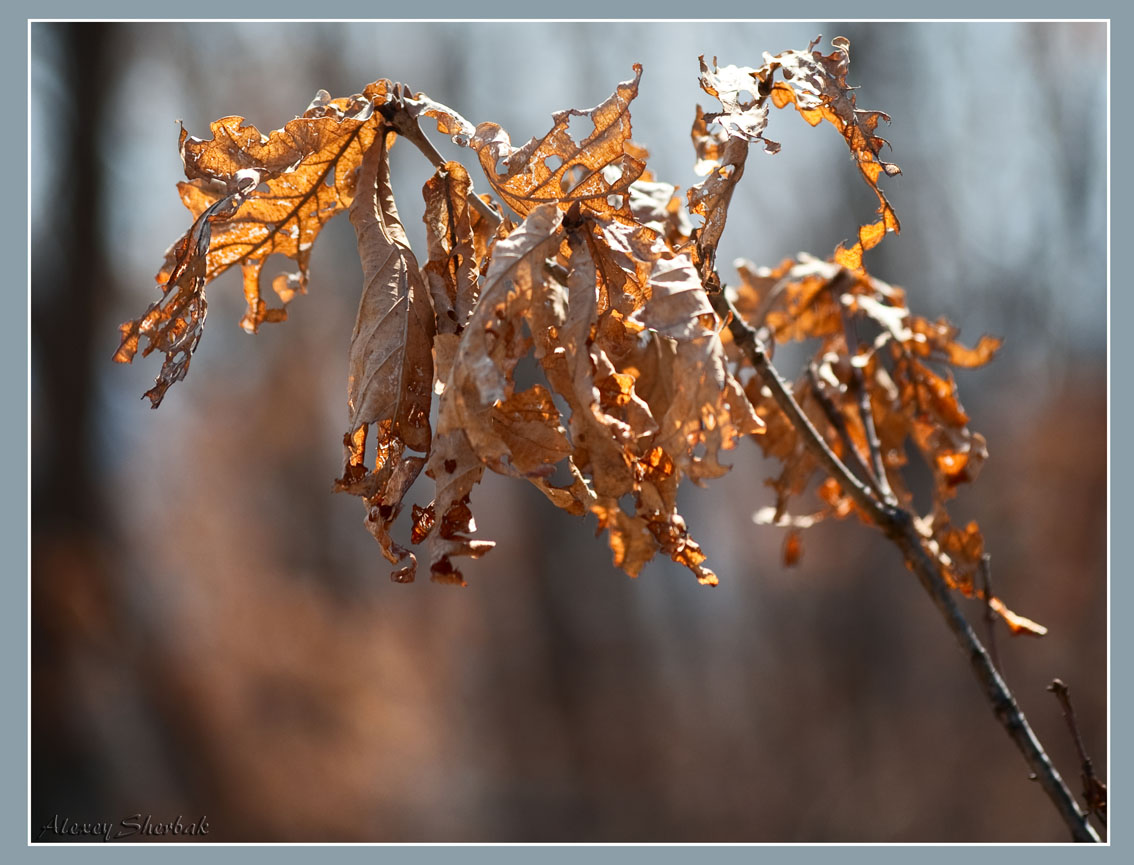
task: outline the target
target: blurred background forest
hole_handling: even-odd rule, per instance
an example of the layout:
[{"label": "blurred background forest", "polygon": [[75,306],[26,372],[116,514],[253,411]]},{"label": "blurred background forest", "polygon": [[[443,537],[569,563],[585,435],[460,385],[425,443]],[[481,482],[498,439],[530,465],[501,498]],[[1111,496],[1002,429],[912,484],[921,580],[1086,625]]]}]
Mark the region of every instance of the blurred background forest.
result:
[{"label": "blurred background forest", "polygon": [[[957,520],[979,519],[993,557],[994,588],[1011,607],[1051,628],[1041,641],[996,636],[1007,679],[1064,777],[1078,791],[1078,762],[1047,684],[1057,675],[1071,686],[1087,746],[1099,767],[1107,766],[1106,30],[1104,24],[32,24],[32,820],[120,820],[140,811],[158,821],[208,817],[211,841],[1064,841],[1066,830],[994,719],[937,613],[883,536],[858,524],[824,524],[805,533],[803,560],[792,570],[781,565],[782,530],[753,525],[751,513],[772,501],[761,481],[775,470],[749,441],[730,454],[733,472],[704,489],[685,489],[682,509],[722,585],[702,589],[685,569],[657,560],[634,581],[614,569],[593,524],[556,511],[533,487],[491,475],[472,496],[480,530],[498,549],[463,568],[470,586],[395,585],[352,497],[331,495],[346,423],[346,353],[362,280],[348,220],[332,222],[314,248],[310,293],[290,304],[290,321],[244,335],[238,274],[210,286],[210,320],[189,375],[154,413],[141,398],[161,365],[156,357],[116,366],[117,326],[152,302],[161,255],[191,222],[176,194],[178,118],[200,138],[220,116],[239,113],[266,132],[302,112],[319,87],[341,97],[382,76],[405,82],[477,121],[498,121],[518,144],[547,130],[553,110],[599,104],[639,61],[646,67],[632,122],[656,175],[685,188],[696,181],[689,130],[699,101],[697,55],[736,65],[845,34],[860,107],[887,110],[899,177],[883,183],[904,227],[866,258],[873,274],[906,288],[916,313],[951,318],[970,344],[986,331],[1006,340],[991,367],[957,373],[961,398],[992,454],[981,478],[955,501]],[[730,213],[720,257],[772,265],[802,249],[826,257],[876,206],[835,131],[774,111],[768,135],[784,145],[774,158],[754,150]],[[430,169],[410,146],[393,150],[394,186],[411,241],[422,249],[420,189]],[[983,636],[979,606],[965,606]]]}]

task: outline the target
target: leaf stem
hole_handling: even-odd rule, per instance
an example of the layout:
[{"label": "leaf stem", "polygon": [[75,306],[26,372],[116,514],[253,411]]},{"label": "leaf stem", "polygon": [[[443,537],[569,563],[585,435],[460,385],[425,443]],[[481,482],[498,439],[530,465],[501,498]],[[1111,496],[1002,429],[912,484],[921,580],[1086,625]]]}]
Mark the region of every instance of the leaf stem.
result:
[{"label": "leaf stem", "polygon": [[[391,127],[401,136],[412,143],[437,170],[445,167],[446,161],[420,127],[418,119],[402,109],[395,102],[390,104],[393,108],[388,112],[384,112]],[[489,224],[494,230],[502,221],[502,216],[470,189],[467,200]]]}]

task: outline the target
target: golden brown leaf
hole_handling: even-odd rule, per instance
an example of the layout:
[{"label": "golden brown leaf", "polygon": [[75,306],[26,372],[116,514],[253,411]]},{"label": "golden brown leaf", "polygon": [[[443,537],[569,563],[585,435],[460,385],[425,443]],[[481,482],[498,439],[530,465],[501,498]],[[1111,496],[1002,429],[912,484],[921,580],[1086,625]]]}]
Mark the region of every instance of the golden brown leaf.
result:
[{"label": "golden brown leaf", "polygon": [[571,453],[564,429],[559,425],[559,411],[546,388],[537,385],[512,395],[492,407],[491,424],[499,439],[507,448],[511,465],[519,472],[526,475],[542,473],[543,469],[559,461]]},{"label": "golden brown leaf", "polygon": [[483,220],[467,202],[473,184],[461,163],[449,162],[437,171],[424,187],[425,209],[424,220],[427,231],[429,257],[422,271],[429,286],[437,316],[437,328],[440,333],[453,334],[463,329],[480,293],[477,278],[483,251],[478,252],[474,225]]},{"label": "golden brown leaf", "polygon": [[[773,103],[779,108],[792,104],[812,127],[826,119],[842,134],[864,179],[879,198],[879,221],[860,227],[858,244],[848,250],[840,247],[835,257],[839,264],[853,270],[860,269],[863,252],[876,246],[888,231],[898,232],[900,228],[898,218],[878,184],[881,174],[889,176],[900,174],[898,166],[880,159],[879,154],[886,140],[875,134],[879,121],[890,119],[884,112],[858,109],[853,89],[846,80],[850,60],[848,39],[837,37],[832,42],[833,52],[826,56],[813,50],[818,38],[804,51],[788,51],[770,58],[760,72],[765,83],[769,84]],[[779,69],[784,79],[771,84],[773,74]]]},{"label": "golden brown leaf", "polygon": [[723,130],[713,133],[708,132],[706,116],[698,104],[691,134],[697,154],[696,173],[706,176],[705,180],[690,187],[687,193],[690,212],[704,218],[703,226],[694,232],[694,263],[703,280],[709,280],[715,268],[715,254],[726,223],[728,207],[737,184],[743,175],[749,144],[747,136],[727,136]]},{"label": "golden brown leaf", "polygon": [[658,548],[658,544],[649,530],[646,520],[640,517],[628,515],[619,507],[616,499],[600,498],[592,505],[591,510],[598,518],[598,531],[607,530],[613,557],[613,564],[632,577],[638,577],[642,567],[654,557]]},{"label": "golden brown leaf", "polygon": [[[178,185],[184,203],[196,216],[217,199],[213,190],[219,181],[231,189],[235,183],[251,187],[238,211],[215,230],[206,265],[206,281],[210,281],[236,263],[242,266],[247,311],[241,323],[245,330],[253,333],[262,321],[281,320],[281,312],[271,313],[261,295],[260,276],[268,255],[280,253],[298,264],[296,276],[272,283],[283,298],[306,291],[310,251],[323,226],[352,202],[359,163],[376,135],[380,119],[372,105],[385,101],[389,83],[381,80],[367,87],[363,94],[332,101],[323,90],[304,114],[265,137],[239,117],[226,117],[211,124],[212,140],[202,141],[182,133],[181,150],[189,182]],[[170,266],[169,259],[158,278],[163,279]]]},{"label": "golden brown leaf", "polygon": [[171,253],[175,261],[162,285],[163,297],[149,306],[141,318],[120,325],[121,340],[113,360],[122,363],[131,362],[139,347],[140,337],[145,336],[148,340],[143,357],[155,349],[165,353],[165,359],[154,386],[144,396],[150,399],[153,409],[160,404],[168,387],[186,376],[193,353],[200,339],[207,307],[204,289],[206,283],[205,262],[211,240],[213,221],[225,219],[239,207],[241,197],[235,194],[220,199],[200,214],[187,234],[176,244]]},{"label": "golden brown leaf", "polygon": [[599,217],[593,221],[593,230],[587,235],[590,253],[600,277],[596,313],[602,315],[609,309],[614,309],[624,316],[632,316],[650,297],[650,275],[658,258],[671,256],[660,234],[645,226],[612,218]]},{"label": "golden brown leaf", "polygon": [[648,526],[663,553],[667,555],[675,562],[688,568],[702,585],[715,586],[719,584],[718,576],[704,564],[706,557],[701,548],[688,533],[684,519],[675,510],[669,513],[652,514],[647,516]]},{"label": "golden brown leaf", "polygon": [[973,368],[985,365],[990,361],[1002,344],[1001,340],[984,334],[974,348],[968,348],[955,341],[959,330],[941,318],[935,324],[917,316],[910,316],[910,327],[915,337],[910,340],[910,350],[919,356],[928,357],[933,351],[941,354],[951,365],[966,368]]},{"label": "golden brown leaf", "polygon": [[[629,104],[636,97],[642,68],[635,64],[635,79],[619,84],[613,95],[594,109],[586,110],[569,109],[553,113],[554,126],[541,139],[532,139],[520,148],[513,148],[508,134],[496,123],[482,123],[476,129],[470,145],[476,150],[484,172],[495,192],[518,214],[525,217],[539,204],[553,203],[565,208],[576,202],[589,211],[605,214],[619,212],[632,219],[626,200],[630,185],[641,176],[645,164],[624,149],[631,136]],[[569,127],[572,116],[592,121],[593,128],[580,142],[571,137]]]},{"label": "golden brown leaf", "polygon": [[553,204],[535,208],[524,222],[494,247],[492,261],[478,302],[462,335],[440,401],[438,429],[426,471],[438,483],[435,504],[437,524],[430,538],[431,571],[435,580],[464,582],[451,558],[464,555],[478,557],[492,547],[492,543],[468,538],[475,527],[469,507],[469,494],[487,466],[498,472],[523,476],[528,470],[537,473],[533,481],[542,488],[545,480],[541,467],[556,462],[568,452],[554,407],[542,388],[520,396],[513,393],[512,374],[520,358],[529,350],[531,340],[523,335],[522,322],[532,304],[534,292],[548,281],[544,262],[559,246],[562,214]]},{"label": "golden brown leaf", "polygon": [[185,377],[204,322],[206,285],[231,266],[241,264],[247,309],[241,325],[254,332],[262,321],[279,321],[286,317],[284,308],[269,309],[261,297],[260,276],[267,256],[280,252],[298,263],[298,273],[275,278],[273,288],[284,303],[306,288],[310,249],[323,225],[353,200],[356,169],[376,133],[379,119],[371,105],[385,100],[388,82],[380,81],[368,86],[362,95],[332,101],[322,90],[305,114],[266,136],[237,117],[224,118],[212,124],[213,139],[205,142],[181,132],[180,147],[188,181],[179,185],[182,200],[194,215],[193,227],[169,250],[157,280],[164,296],[137,319],[121,325],[122,339],[114,360],[130,363],[143,336],[149,341],[144,356],[156,348],[167,356],[154,387],[146,394],[155,408],[171,384]]}]

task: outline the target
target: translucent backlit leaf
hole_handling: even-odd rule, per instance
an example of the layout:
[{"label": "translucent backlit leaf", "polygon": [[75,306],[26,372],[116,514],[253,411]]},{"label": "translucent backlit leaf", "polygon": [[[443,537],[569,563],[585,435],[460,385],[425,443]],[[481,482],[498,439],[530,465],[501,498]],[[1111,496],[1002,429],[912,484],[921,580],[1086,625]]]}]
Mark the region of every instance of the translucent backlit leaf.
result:
[{"label": "translucent backlit leaf", "polygon": [[[539,204],[554,203],[564,208],[576,203],[593,212],[606,214],[619,212],[632,219],[625,199],[630,187],[642,174],[645,164],[625,149],[631,138],[630,103],[637,96],[642,67],[635,64],[633,79],[620,84],[610,98],[591,110],[568,109],[554,113],[552,129],[539,139],[534,138],[520,148],[514,148],[507,133],[496,123],[482,123],[477,128],[471,144],[493,189],[510,208],[523,217]],[[572,118],[585,118],[591,127],[583,138],[577,139],[571,135]]]}]

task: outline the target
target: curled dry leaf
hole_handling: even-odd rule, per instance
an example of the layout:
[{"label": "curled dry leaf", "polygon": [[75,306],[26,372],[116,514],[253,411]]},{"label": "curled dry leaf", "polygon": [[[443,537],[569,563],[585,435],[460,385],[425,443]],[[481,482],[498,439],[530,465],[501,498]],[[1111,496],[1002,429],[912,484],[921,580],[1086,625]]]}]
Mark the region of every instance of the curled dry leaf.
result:
[{"label": "curled dry leaf", "polygon": [[420,453],[428,451],[430,438],[429,413],[433,377],[431,347],[435,326],[430,298],[396,209],[389,179],[388,142],[384,136],[366,154],[359,177],[359,194],[351,205],[350,216],[357,235],[363,270],[363,290],[349,354],[348,400],[351,435],[362,425],[390,421],[392,434]]},{"label": "curled dry leaf", "polygon": [[967,596],[985,599],[990,609],[1001,617],[1013,635],[1043,636],[1048,632],[1046,627],[1012,611],[997,597],[987,598],[976,577],[981,567],[981,560],[984,554],[984,541],[977,523],[971,521],[963,528],[957,528],[951,521],[943,506],[938,505],[931,515],[915,521],[915,526],[925,539],[925,546],[939,563],[949,584]]},{"label": "curled dry leaf", "polygon": [[[421,272],[398,216],[389,179],[388,145],[393,136],[380,135],[364,156],[358,180],[358,193],[350,207],[350,217],[356,233],[363,270],[363,289],[349,353],[348,405],[350,413],[349,428],[344,438],[346,454],[343,477],[336,482],[336,489],[361,495],[367,504],[367,526],[379,541],[387,558],[399,567],[395,577],[403,581],[412,581],[417,561],[410,552],[392,541],[388,529],[401,510],[402,499],[426,462],[423,457],[407,455],[406,450],[428,454],[432,438],[429,421],[433,379],[432,346],[435,325],[432,306]],[[377,460],[373,471],[367,474],[364,451],[369,427],[375,426]]]},{"label": "curled dry leaf", "polygon": [[206,284],[206,258],[211,240],[213,219],[223,220],[239,207],[240,197],[235,193],[219,200],[209,207],[197,218],[189,231],[170,252],[175,261],[163,281],[163,298],[151,304],[142,316],[120,326],[121,342],[114,356],[115,362],[130,363],[136,355],[142,335],[149,340],[143,352],[144,357],[156,348],[166,355],[154,386],[143,395],[157,408],[169,387],[186,376],[194,352],[200,339],[207,309],[204,288]]},{"label": "curled dry leaf", "polygon": [[[728,470],[718,462],[719,450],[732,448],[741,436],[762,433],[764,426],[738,383],[726,368],[724,348],[716,329],[716,318],[692,262],[684,255],[659,261],[651,275],[651,298],[641,311],[641,320],[647,327],[674,340],[675,350],[665,378],[678,384],[658,420],[659,430],[655,440],[676,462],[680,470],[696,481],[722,475]],[[702,448],[703,456],[694,452]]]},{"label": "curled dry leaf", "polygon": [[[548,280],[544,261],[559,247],[562,212],[551,204],[535,208],[518,228],[494,246],[492,261],[478,302],[460,340],[441,399],[437,435],[426,472],[437,483],[436,509],[438,524],[431,536],[431,569],[434,576],[458,582],[463,579],[451,559],[459,555],[481,555],[487,548],[467,537],[475,528],[469,508],[469,494],[487,465],[504,473],[523,475],[523,469],[557,461],[563,455],[557,414],[524,413],[524,406],[539,402],[538,394],[514,398],[511,377],[518,362],[528,350],[530,341],[523,333],[523,319],[530,311],[534,295]],[[542,425],[543,433],[533,431]]]},{"label": "curled dry leaf", "polygon": [[661,236],[671,249],[677,249],[687,243],[693,233],[693,227],[681,200],[677,195],[677,187],[671,184],[653,181],[637,180],[629,188],[629,204],[635,221]]},{"label": "curled dry leaf", "polygon": [[771,84],[770,93],[776,107],[794,106],[812,127],[826,119],[843,135],[864,179],[879,198],[878,221],[860,228],[857,243],[850,249],[840,248],[836,253],[837,263],[853,270],[861,267],[862,253],[877,245],[888,231],[899,232],[901,223],[878,183],[881,175],[893,176],[901,173],[897,165],[881,160],[879,154],[886,141],[875,133],[879,121],[889,122],[889,116],[879,111],[857,109],[855,91],[846,81],[850,60],[850,42],[842,36],[832,40],[833,52],[825,56],[813,50],[819,39],[814,40],[806,51],[790,51],[771,57],[765,53],[765,63],[759,72],[766,87],[778,69],[784,79]]},{"label": "curled dry leaf", "polygon": [[690,212],[703,218],[703,226],[694,231],[692,248],[696,266],[703,280],[711,280],[715,274],[715,253],[725,226],[728,208],[734,191],[743,174],[750,140],[746,135],[728,136],[723,129],[716,132],[709,131],[704,113],[698,104],[692,132],[692,137],[697,157],[696,171],[707,178],[690,188],[687,192]]},{"label": "curled dry leaf", "polygon": [[[469,196],[472,192],[472,181],[464,167],[458,162],[450,162],[439,168],[423,189],[425,204],[424,220],[427,232],[428,258],[423,270],[436,309],[438,333],[457,334],[463,329],[479,296],[478,278],[481,264],[488,259],[488,246],[494,241],[493,230],[469,203]],[[447,379],[447,370],[438,376],[442,380]]]},{"label": "curled dry leaf", "polygon": [[[763,141],[766,152],[777,153],[781,146],[765,138],[769,98],[777,108],[792,104],[812,127],[827,119],[844,137],[864,179],[879,198],[879,221],[860,227],[857,242],[851,249],[838,248],[834,258],[839,265],[855,270],[861,268],[863,252],[876,246],[888,231],[898,232],[901,224],[878,183],[880,177],[901,174],[898,166],[880,159],[879,154],[886,141],[874,133],[879,122],[890,118],[882,112],[857,109],[855,95],[846,78],[849,67],[849,41],[840,36],[831,42],[835,50],[828,57],[814,50],[818,38],[805,51],[789,51],[773,56],[765,53],[763,65],[758,68],[729,66],[709,68],[701,56],[701,88],[721,101],[722,111],[705,115],[698,106],[692,134],[697,155],[697,172],[708,177],[689,191],[690,209],[706,220],[697,238],[695,262],[703,277],[708,278],[733,191],[743,172],[749,142]],[[715,133],[708,128],[714,120],[719,128]]]}]

